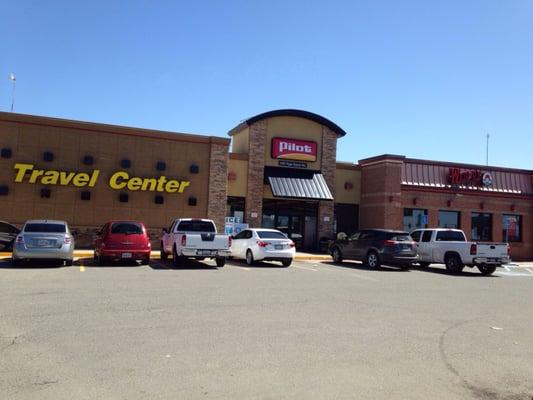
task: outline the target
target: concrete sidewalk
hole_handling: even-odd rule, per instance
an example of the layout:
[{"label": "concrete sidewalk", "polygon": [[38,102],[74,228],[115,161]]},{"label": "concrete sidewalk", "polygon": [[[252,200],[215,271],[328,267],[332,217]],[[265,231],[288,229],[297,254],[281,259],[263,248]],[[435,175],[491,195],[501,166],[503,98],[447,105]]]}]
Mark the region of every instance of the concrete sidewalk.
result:
[{"label": "concrete sidewalk", "polygon": [[[326,261],[331,260],[331,256],[324,254],[320,254],[297,252],[294,260],[298,260],[302,261],[306,260],[321,261]],[[75,250],[74,257],[79,258],[93,258],[93,250]],[[160,251],[151,251],[151,259],[160,259]],[[0,252],[0,258],[7,258],[11,257],[11,252]]]}]

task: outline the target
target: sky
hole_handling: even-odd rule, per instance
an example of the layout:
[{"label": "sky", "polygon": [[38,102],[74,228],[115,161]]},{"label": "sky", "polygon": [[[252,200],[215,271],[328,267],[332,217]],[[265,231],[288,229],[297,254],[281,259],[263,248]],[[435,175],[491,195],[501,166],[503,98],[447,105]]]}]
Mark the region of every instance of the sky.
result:
[{"label": "sky", "polygon": [[0,111],[9,111],[12,97],[11,72],[17,75],[14,112],[138,127],[222,136],[243,120],[266,111],[285,108],[301,109],[322,115],[342,127],[348,134],[338,141],[337,160],[351,162],[385,153],[404,155],[408,157],[479,164],[485,164],[486,134],[490,134],[489,165],[533,169],[533,0],[408,1],[273,0],[263,1],[51,1],[0,0]]}]

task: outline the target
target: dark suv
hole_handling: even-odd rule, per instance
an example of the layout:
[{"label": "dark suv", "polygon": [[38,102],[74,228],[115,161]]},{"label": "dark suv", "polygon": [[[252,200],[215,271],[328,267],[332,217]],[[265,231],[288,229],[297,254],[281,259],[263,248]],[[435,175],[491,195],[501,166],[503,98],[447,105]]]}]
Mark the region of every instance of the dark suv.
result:
[{"label": "dark suv", "polygon": [[398,265],[403,269],[409,269],[412,263],[416,262],[418,258],[415,244],[408,232],[383,229],[370,229],[366,230],[360,230],[349,236],[342,235],[330,245],[330,252],[334,262],[339,263],[344,259],[348,259],[362,261],[368,266],[372,268],[377,268],[382,264]]}]

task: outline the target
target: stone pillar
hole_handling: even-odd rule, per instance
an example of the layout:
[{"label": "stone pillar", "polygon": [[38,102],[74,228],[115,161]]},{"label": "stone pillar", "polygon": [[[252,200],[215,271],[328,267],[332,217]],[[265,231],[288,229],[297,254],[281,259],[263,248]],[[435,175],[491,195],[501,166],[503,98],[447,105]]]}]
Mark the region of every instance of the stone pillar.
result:
[{"label": "stone pillar", "polygon": [[219,232],[224,232],[226,211],[228,177],[227,179],[228,169],[228,157],[229,159],[228,145],[220,144],[211,142],[210,147],[209,183],[208,191],[208,205],[207,216],[214,221]]},{"label": "stone pillar", "polygon": [[[337,134],[327,127],[322,127],[322,143],[321,172],[334,198],[335,196],[335,181],[336,159]],[[331,238],[333,235],[334,201],[320,201],[318,209],[318,239],[325,237]]]},{"label": "stone pillar", "polygon": [[264,165],[266,141],[266,134],[267,122],[264,120],[253,123],[249,128],[248,177],[245,210],[245,221],[250,227],[254,228],[261,227],[262,219],[262,215],[264,176]]}]

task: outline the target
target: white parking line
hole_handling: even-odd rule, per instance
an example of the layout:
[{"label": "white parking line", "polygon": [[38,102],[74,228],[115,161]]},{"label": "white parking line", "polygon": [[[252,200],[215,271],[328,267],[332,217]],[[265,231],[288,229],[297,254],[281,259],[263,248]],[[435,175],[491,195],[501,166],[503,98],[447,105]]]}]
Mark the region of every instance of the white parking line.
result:
[{"label": "white parking line", "polygon": [[351,276],[355,277],[359,279],[375,282],[379,282],[379,280],[375,278],[362,275],[358,273],[352,269],[340,267],[336,267],[336,268],[331,266],[319,265],[314,264],[314,266],[319,267],[323,270],[326,271],[341,272],[345,272],[349,271],[348,275]]},{"label": "white parking line", "polygon": [[238,268],[248,271],[250,271],[250,268],[241,266],[234,265],[232,266]]},{"label": "white parking line", "polygon": [[317,269],[312,268],[308,267],[305,267],[297,265],[294,265],[290,268],[296,268],[306,270],[313,271],[317,272],[319,270]]}]

